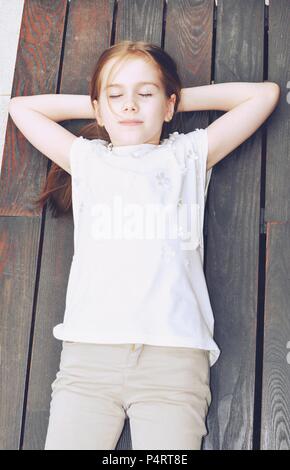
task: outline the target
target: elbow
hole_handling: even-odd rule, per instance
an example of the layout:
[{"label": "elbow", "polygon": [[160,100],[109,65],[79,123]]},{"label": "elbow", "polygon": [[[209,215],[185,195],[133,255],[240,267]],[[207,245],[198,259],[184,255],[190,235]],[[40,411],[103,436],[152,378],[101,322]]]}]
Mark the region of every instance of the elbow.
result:
[{"label": "elbow", "polygon": [[267,82],[262,82],[261,94],[260,96],[262,100],[263,106],[264,104],[265,108],[269,110],[269,114],[271,114],[277,106],[280,96],[280,87],[277,83],[273,82],[269,82],[265,81]]},{"label": "elbow", "polygon": [[263,83],[267,83],[268,90],[267,91],[267,95],[272,98],[276,105],[278,103],[280,96],[280,86],[275,82],[265,82]]},{"label": "elbow", "polygon": [[14,98],[11,98],[9,102],[8,109],[9,113],[12,107]]},{"label": "elbow", "polygon": [[11,98],[9,102],[8,108],[8,112],[11,116],[12,114],[12,109],[15,103],[15,98]]},{"label": "elbow", "polygon": [[280,87],[277,83],[273,82],[271,82],[273,90],[274,95],[277,99],[277,101],[279,100],[280,96]]},{"label": "elbow", "polygon": [[17,97],[14,97],[10,99],[8,109],[9,113],[11,112],[12,108],[16,102],[17,101]]},{"label": "elbow", "polygon": [[16,103],[19,103],[25,101],[26,97],[24,96],[16,96],[11,98],[9,103],[9,107]]},{"label": "elbow", "polygon": [[280,96],[280,86],[276,83],[273,82],[272,85],[273,85],[272,88],[273,88],[272,93],[274,106],[274,110],[276,108],[279,102]]},{"label": "elbow", "polygon": [[15,107],[22,103],[22,98],[24,98],[20,96],[18,97],[14,97],[10,99],[8,107],[8,111],[12,118],[12,114],[14,108],[14,110],[16,109]]}]

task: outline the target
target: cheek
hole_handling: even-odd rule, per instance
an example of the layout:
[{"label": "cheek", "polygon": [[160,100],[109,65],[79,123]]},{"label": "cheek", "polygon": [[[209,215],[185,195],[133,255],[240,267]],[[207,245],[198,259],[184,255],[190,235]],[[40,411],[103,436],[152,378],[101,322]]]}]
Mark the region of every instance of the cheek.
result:
[{"label": "cheek", "polygon": [[117,106],[112,103],[111,102],[109,107],[109,105],[104,105],[102,109],[102,111],[104,118],[111,119],[113,114],[114,116],[115,114],[118,110]]},{"label": "cheek", "polygon": [[164,104],[162,101],[158,101],[158,100],[153,103],[151,103],[151,106],[150,106],[152,110],[156,115],[157,116],[163,116],[163,115],[166,111]]}]

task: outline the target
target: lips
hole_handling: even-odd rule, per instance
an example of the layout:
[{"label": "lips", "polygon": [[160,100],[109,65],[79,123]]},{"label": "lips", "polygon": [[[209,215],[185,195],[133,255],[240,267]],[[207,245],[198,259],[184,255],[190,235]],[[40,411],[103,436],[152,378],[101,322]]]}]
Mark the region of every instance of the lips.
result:
[{"label": "lips", "polygon": [[123,120],[125,121],[120,121],[120,124],[127,125],[135,125],[142,124],[142,121],[136,120]]}]

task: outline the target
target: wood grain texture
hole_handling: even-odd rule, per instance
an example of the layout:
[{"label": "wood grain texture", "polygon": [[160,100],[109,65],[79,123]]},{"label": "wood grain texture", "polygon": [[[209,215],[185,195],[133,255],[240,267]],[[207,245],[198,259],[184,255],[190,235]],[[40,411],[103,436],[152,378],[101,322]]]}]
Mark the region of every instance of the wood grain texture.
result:
[{"label": "wood grain texture", "polygon": [[262,399],[261,449],[281,450],[290,449],[290,352],[290,315],[289,311],[290,299],[289,293],[290,233],[290,194],[289,190],[290,164],[289,130],[290,126],[290,59],[289,55],[290,33],[289,29],[290,15],[289,2],[279,0],[275,2],[270,2],[269,13],[269,47],[268,64],[269,79],[278,83],[281,89],[281,94],[278,106],[270,117],[266,151],[266,183],[265,216],[267,227],[265,305],[264,352],[263,370]]},{"label": "wood grain texture", "polygon": [[[29,0],[24,5],[11,97],[56,92],[59,71],[66,7],[66,0],[45,1]],[[48,163],[47,158],[34,148],[13,123],[9,115],[7,126],[6,139],[4,147],[0,183],[1,188],[0,195],[0,215],[11,216],[40,216],[40,210],[31,206],[31,198],[39,194],[45,181]]]},{"label": "wood grain texture", "polygon": [[33,307],[37,268],[40,231],[40,223],[38,218],[26,217],[0,217],[0,321],[0,374],[1,378],[0,411],[1,418],[0,423],[0,449],[5,450],[13,450],[18,449],[21,429],[27,373],[31,329],[33,322]]},{"label": "wood grain texture", "polygon": [[[182,83],[182,87],[187,87],[205,85],[209,85],[211,78],[212,42],[214,4],[211,0],[195,1],[197,0],[175,2],[174,0],[169,0],[168,4],[165,37],[165,49],[175,60],[177,64],[178,70]],[[197,127],[205,128],[209,123],[209,112],[194,112],[178,113],[172,121],[172,128],[177,129],[181,132],[189,132],[193,130]]]},{"label": "wood grain texture", "polygon": [[290,222],[268,222],[267,227],[267,248],[265,316],[264,354],[263,377],[263,389],[261,438],[261,449],[290,450],[290,331],[289,311],[290,299]]},{"label": "wood grain texture", "polygon": [[269,43],[268,68],[269,80],[277,82],[281,88],[281,94],[278,106],[269,118],[269,129],[267,146],[266,175],[266,188],[265,221],[290,221],[290,215],[290,142],[289,138],[290,122],[290,56],[289,52],[290,36],[290,3],[284,0],[279,0],[274,2],[270,2],[269,11],[269,30],[268,39]]},{"label": "wood grain texture", "polygon": [[[213,399],[208,417],[209,434],[205,440],[205,449],[252,449],[255,376],[256,324],[257,308],[259,247],[260,187],[261,177],[261,133],[259,129],[255,134],[236,149],[214,167],[208,195],[208,227],[205,265],[205,269],[211,301],[215,317],[215,339],[221,350],[219,361],[211,370],[211,381],[213,392]],[[215,83],[234,81],[263,81],[263,71],[264,1],[233,1],[224,0],[218,2],[215,64]],[[223,114],[216,111],[215,116]]]}]

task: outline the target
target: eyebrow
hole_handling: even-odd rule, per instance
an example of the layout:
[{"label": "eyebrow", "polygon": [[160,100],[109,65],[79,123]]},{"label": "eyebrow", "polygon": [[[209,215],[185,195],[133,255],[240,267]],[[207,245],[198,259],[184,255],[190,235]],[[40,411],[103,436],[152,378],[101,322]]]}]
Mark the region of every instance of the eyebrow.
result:
[{"label": "eyebrow", "polygon": [[[160,88],[156,83],[148,81],[147,82],[145,81],[140,81],[142,82],[138,82],[137,85],[141,85],[148,84],[153,85],[158,88]],[[106,87],[106,88],[119,87],[123,87],[123,85],[122,84],[114,83],[115,84],[111,84]]]}]

